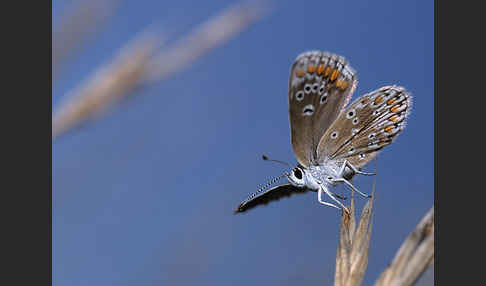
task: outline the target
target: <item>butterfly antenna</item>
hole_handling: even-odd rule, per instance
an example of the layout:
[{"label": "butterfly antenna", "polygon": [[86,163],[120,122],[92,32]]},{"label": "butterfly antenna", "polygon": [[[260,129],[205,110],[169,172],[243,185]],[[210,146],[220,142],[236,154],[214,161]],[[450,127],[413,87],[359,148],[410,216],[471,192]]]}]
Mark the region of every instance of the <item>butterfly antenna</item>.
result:
[{"label": "butterfly antenna", "polygon": [[246,201],[250,201],[251,200],[258,195],[266,190],[272,185],[283,178],[289,175],[286,171],[283,175],[276,177],[272,179],[267,183],[259,188],[256,192],[250,195]]},{"label": "butterfly antenna", "polygon": [[271,159],[265,155],[263,153],[262,158],[265,161],[270,161],[279,163],[287,166],[291,168],[292,168],[292,166],[286,162],[278,160]]}]

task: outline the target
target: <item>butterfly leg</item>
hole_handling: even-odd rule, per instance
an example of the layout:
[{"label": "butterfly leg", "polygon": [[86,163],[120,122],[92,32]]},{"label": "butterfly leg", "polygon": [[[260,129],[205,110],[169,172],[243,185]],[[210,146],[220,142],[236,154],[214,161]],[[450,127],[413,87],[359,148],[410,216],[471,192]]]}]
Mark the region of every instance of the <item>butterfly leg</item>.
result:
[{"label": "butterfly leg", "polygon": [[377,175],[374,173],[368,173],[360,171],[353,165],[349,162],[350,161],[345,160],[341,168],[340,172],[340,176],[343,176],[346,166],[350,168],[354,173],[359,174],[370,176]]},{"label": "butterfly leg", "polygon": [[369,198],[371,198],[371,195],[366,194],[360,191],[355,187],[347,180],[343,178],[337,178],[332,180],[333,184],[335,182],[342,182],[346,184],[354,191],[355,191],[364,197]]},{"label": "butterfly leg", "polygon": [[[318,200],[321,204],[333,207],[339,209],[343,209],[347,211],[347,209],[340,201],[336,199],[332,193],[328,191],[326,187],[321,186],[318,191]],[[342,207],[339,207],[331,203],[330,203],[323,201],[322,197],[322,193],[324,192]]]}]

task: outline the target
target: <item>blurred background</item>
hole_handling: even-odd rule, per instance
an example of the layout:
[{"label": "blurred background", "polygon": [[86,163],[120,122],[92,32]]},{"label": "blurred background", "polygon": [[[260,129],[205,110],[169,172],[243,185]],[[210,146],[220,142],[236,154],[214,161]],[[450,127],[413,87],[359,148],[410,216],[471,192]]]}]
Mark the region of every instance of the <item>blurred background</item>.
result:
[{"label": "blurred background", "polygon": [[[433,134],[434,75],[433,70],[433,1],[257,1],[245,2],[217,0],[197,1],[146,1],[84,0],[53,2],[53,76],[52,80],[53,122],[53,285],[333,285],[340,212],[319,204],[315,193],[293,197],[238,215],[232,213],[238,204],[270,178],[283,173],[282,165],[261,161],[261,154],[296,164],[290,142],[287,94],[290,65],[300,52],[316,49],[342,54],[357,71],[359,82],[353,98],[385,85],[402,85],[414,95],[414,104],[407,128],[378,158],[375,212],[368,267],[363,285],[371,285],[392,259],[402,242],[434,203]],[[357,177],[353,182],[362,191],[371,192],[373,178]],[[416,285],[433,285],[433,272],[430,268]],[[374,172],[376,160],[366,169]],[[357,197],[359,209],[366,202]]]}]

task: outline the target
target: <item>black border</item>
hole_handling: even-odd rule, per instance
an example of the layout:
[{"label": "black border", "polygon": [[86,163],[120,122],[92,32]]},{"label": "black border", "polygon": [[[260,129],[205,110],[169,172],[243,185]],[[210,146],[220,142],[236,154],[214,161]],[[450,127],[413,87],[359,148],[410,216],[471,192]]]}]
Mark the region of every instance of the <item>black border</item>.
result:
[{"label": "black border", "polygon": [[436,0],[434,20],[435,24],[435,51],[434,55],[435,63],[435,132],[434,136],[435,152],[435,229],[434,274],[435,285],[484,285],[482,274],[484,267],[482,261],[477,262],[473,261],[481,258],[480,248],[484,242],[484,237],[480,232],[483,228],[484,202],[480,197],[485,191],[483,179],[485,175],[481,173],[484,169],[478,156],[470,156],[482,153],[480,148],[485,144],[481,136],[485,128],[480,126],[485,122],[482,99],[484,95],[484,68],[481,57],[484,53],[482,42],[484,35],[484,9],[478,4],[476,8],[469,2],[440,1]]},{"label": "black border", "polygon": [[2,43],[3,53],[2,123],[3,163],[2,215],[3,222],[2,236],[3,240],[2,255],[3,264],[1,281],[3,285],[52,285],[52,141],[51,137],[52,115],[52,47],[52,2],[42,1],[17,2],[12,1],[3,3],[3,39]]},{"label": "black border", "polygon": [[[52,2],[51,0],[47,6],[48,10],[46,14],[49,25],[47,31],[47,36],[45,37],[47,41],[46,49],[47,57],[46,64],[48,67],[48,72],[44,73],[47,75],[47,81],[46,88],[48,91],[47,110],[48,116],[44,117],[48,120],[46,120],[45,128],[47,129],[47,141],[48,145],[47,152],[48,155],[46,159],[48,163],[46,184],[47,186],[46,195],[48,210],[46,218],[48,224],[46,237],[48,242],[46,253],[48,262],[47,271],[44,275],[48,285],[53,285],[52,276],[52,250],[53,245],[52,240]],[[45,2],[41,1],[41,5]]]}]

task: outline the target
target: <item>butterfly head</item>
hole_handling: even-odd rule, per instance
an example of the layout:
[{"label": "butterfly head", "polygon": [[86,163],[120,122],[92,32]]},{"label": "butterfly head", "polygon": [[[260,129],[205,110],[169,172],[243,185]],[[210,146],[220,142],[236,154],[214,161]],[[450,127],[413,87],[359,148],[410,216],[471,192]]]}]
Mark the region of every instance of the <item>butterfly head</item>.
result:
[{"label": "butterfly head", "polygon": [[[308,177],[309,175],[307,171],[303,166],[299,164],[299,165],[294,168],[289,172],[284,172],[284,176],[286,176],[289,182],[294,186],[300,188],[308,187],[308,182],[309,178]],[[292,168],[292,166],[288,163],[283,161],[272,159],[264,155],[262,155],[262,159],[266,161],[271,161],[279,163],[288,166]]]},{"label": "butterfly head", "polygon": [[293,169],[290,173],[287,173],[287,176],[288,180],[293,186],[301,188],[307,188],[313,190],[318,190],[320,185],[318,181],[314,178],[309,170],[305,168],[300,165],[299,165]]}]

